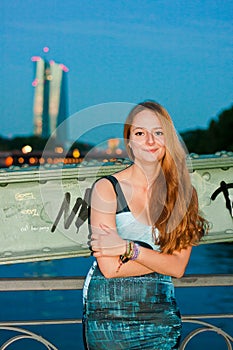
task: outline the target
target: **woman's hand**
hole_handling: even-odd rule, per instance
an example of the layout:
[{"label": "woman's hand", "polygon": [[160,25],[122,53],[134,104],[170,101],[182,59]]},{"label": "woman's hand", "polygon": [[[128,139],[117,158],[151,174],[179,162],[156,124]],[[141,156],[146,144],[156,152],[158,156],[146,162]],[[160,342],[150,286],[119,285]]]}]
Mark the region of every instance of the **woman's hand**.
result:
[{"label": "woman's hand", "polygon": [[93,254],[94,257],[113,256],[118,256],[124,254],[126,250],[126,241],[121,238],[117,232],[116,229],[112,229],[106,225],[102,224],[100,224],[100,229],[102,230],[98,230],[98,234],[97,232],[93,232],[91,238],[91,247],[94,253]]}]

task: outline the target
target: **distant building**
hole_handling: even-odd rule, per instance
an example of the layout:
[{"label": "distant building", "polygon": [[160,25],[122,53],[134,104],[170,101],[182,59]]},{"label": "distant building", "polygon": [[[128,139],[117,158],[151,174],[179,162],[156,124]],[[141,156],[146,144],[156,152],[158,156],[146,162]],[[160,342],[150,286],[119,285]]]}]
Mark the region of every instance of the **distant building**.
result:
[{"label": "distant building", "polygon": [[[68,69],[65,65],[57,63],[53,61],[48,61],[38,56],[33,56],[32,60],[35,64],[35,78],[32,84],[35,89],[34,96],[33,110],[34,116],[34,135],[46,138],[52,137],[58,141],[63,143],[67,141],[67,123],[63,123],[68,116],[67,91],[66,81]],[[62,127],[57,129],[57,127],[62,123]]]}]

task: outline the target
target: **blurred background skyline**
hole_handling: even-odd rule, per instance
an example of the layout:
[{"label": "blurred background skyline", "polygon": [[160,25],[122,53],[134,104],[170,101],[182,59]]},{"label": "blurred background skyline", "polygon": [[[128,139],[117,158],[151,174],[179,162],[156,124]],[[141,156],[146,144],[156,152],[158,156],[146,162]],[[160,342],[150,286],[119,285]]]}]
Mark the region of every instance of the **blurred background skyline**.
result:
[{"label": "blurred background skyline", "polygon": [[[1,35],[1,44],[2,50],[0,70],[2,81],[1,97],[2,101],[0,109],[1,121],[0,136],[12,138],[18,135],[33,135],[33,101],[34,89],[32,85],[34,73],[31,57],[37,55],[63,63],[68,69],[68,97],[69,115],[73,115],[82,109],[101,104],[113,102],[136,103],[149,98],[158,101],[168,109],[178,131],[199,128],[206,128],[211,119],[216,117],[223,110],[229,108],[232,102],[233,83],[232,78],[232,23],[233,5],[231,1],[223,0],[181,0],[113,1],[109,0],[91,1],[68,0],[64,3],[59,1],[1,0],[0,8],[2,26]],[[43,47],[49,47],[49,51],[44,54]],[[110,115],[110,124],[118,121],[112,120]]]}]

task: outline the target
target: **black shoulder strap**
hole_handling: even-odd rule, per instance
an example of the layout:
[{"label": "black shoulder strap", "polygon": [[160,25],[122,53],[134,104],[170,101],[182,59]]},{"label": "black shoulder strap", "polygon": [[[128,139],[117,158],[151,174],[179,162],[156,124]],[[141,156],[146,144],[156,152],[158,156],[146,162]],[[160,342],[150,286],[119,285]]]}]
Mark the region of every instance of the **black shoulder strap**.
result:
[{"label": "black shoulder strap", "polygon": [[102,177],[108,179],[112,184],[117,197],[117,213],[125,212],[129,212],[130,210],[127,203],[126,199],[120,185],[118,181],[114,176],[110,175],[105,175],[107,176]]}]

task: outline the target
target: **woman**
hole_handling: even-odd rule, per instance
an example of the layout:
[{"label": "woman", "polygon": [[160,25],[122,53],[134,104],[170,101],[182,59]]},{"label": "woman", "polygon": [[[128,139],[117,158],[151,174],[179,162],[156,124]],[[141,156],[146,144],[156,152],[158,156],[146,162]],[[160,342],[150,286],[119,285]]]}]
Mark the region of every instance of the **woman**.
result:
[{"label": "woman", "polygon": [[97,260],[92,267],[86,279],[84,289],[84,330],[88,350],[121,349],[151,349],[163,350],[178,349],[181,330],[181,318],[176,302],[171,277],[182,278],[190,256],[192,246],[197,244],[204,233],[205,220],[198,213],[197,194],[191,184],[186,163],[186,154],[177,136],[170,116],[162,106],[152,101],[147,101],[137,105],[129,114],[124,127],[124,138],[127,151],[133,162],[131,166],[111,176],[103,177],[94,184],[92,192],[90,218],[92,251]]}]

